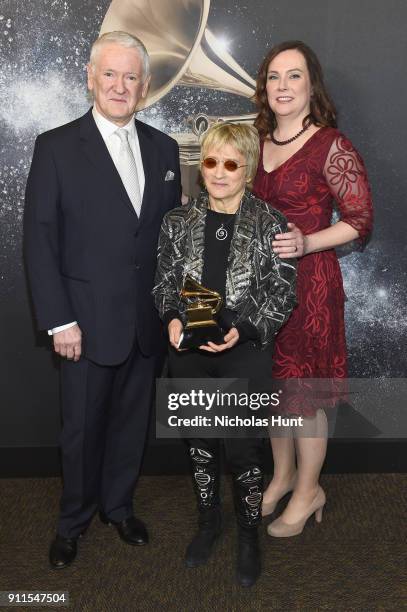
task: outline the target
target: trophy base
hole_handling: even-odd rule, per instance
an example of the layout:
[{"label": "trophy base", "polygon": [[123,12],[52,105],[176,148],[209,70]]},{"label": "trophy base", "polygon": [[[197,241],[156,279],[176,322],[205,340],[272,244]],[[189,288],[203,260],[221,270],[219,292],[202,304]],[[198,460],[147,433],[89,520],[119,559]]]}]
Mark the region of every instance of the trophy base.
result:
[{"label": "trophy base", "polygon": [[211,325],[209,326],[203,326],[191,328],[190,329],[186,328],[181,336],[178,348],[183,349],[194,349],[206,344],[210,341],[216,344],[223,344],[225,332],[217,325]]}]

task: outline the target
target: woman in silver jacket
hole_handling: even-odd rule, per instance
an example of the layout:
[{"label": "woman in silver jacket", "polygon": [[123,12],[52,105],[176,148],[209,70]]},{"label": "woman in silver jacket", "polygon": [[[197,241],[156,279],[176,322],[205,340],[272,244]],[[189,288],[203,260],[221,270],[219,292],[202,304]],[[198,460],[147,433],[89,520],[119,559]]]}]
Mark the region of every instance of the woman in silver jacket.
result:
[{"label": "woman in silver jacket", "polygon": [[[295,260],[283,261],[273,252],[272,243],[276,235],[287,231],[287,223],[283,215],[252,195],[247,188],[255,174],[259,156],[259,142],[256,130],[249,125],[221,123],[214,126],[205,134],[201,149],[201,173],[205,188],[196,200],[169,212],[164,218],[159,241],[156,283],[153,291],[160,316],[167,327],[170,342],[169,355],[170,375],[175,378],[242,378],[271,379],[271,353],[273,338],[289,316],[295,304]],[[262,480],[262,444],[259,438],[232,438],[223,439],[227,461],[233,476],[233,488],[238,531],[237,578],[241,586],[253,586],[261,571],[257,531],[261,518]],[[221,520],[219,490],[219,440],[211,438],[188,439],[194,487],[199,511],[198,531],[186,550],[186,565],[192,568],[206,563],[221,532]],[[209,341],[197,349],[181,351],[177,348],[186,322],[186,306],[180,295],[187,276],[222,295],[224,305],[216,319],[226,335],[219,345]]]}]

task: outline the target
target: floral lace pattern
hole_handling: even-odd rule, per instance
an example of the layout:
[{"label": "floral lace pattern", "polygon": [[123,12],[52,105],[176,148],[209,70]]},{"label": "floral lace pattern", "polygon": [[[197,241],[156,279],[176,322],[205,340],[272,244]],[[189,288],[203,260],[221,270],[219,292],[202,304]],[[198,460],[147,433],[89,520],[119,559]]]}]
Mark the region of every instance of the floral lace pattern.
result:
[{"label": "floral lace pattern", "polygon": [[[321,128],[304,145],[301,149],[275,170],[268,173],[264,170],[262,145],[259,165],[254,184],[255,194],[279,210],[306,235],[330,227],[334,201],[336,201],[341,219],[359,232],[359,241],[363,243],[369,235],[372,225],[372,205],[369,185],[363,161],[348,139],[334,128]],[[344,296],[342,276],[335,249],[307,255],[299,259],[297,273],[297,296],[298,304],[290,318],[277,335],[274,354],[273,375],[277,378],[306,377],[343,378],[347,376],[347,357],[344,322]]]}]

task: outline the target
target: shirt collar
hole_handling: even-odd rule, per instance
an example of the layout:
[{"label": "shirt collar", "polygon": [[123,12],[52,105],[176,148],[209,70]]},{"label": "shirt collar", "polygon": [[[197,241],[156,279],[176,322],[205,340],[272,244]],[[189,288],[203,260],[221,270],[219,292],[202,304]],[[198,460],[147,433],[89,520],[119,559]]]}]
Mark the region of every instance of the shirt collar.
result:
[{"label": "shirt collar", "polygon": [[[114,123],[110,121],[98,112],[94,106],[92,110],[93,117],[98,128],[104,140],[110,137],[119,127]],[[129,136],[134,138],[136,134],[136,129],[134,119],[134,115],[125,126],[121,126],[129,132]]]}]

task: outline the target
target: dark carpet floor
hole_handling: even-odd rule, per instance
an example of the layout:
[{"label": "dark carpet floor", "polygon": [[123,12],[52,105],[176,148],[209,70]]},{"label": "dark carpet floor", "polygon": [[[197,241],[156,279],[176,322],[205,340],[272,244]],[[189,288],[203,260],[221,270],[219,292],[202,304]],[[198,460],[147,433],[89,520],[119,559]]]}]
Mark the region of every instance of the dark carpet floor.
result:
[{"label": "dark carpet floor", "polygon": [[141,478],[136,495],[137,515],[147,523],[151,536],[151,544],[142,548],[131,547],[120,541],[115,530],[102,525],[96,517],[81,542],[78,557],[74,565],[61,571],[50,570],[47,555],[49,542],[53,535],[61,485],[59,479],[30,479],[0,480],[0,590],[39,591],[70,591],[70,605],[68,609],[76,612],[191,611],[251,612],[258,611],[353,611],[362,612],[407,610],[407,474],[353,474],[349,475],[324,475],[321,482],[327,493],[327,502],[321,526],[310,520],[302,535],[284,540],[270,538],[262,528],[263,574],[255,587],[249,590],[238,587],[234,581],[235,529],[229,483],[225,477],[224,494],[225,532],[209,565],[188,571],[183,565],[183,553],[195,527],[195,515],[189,511],[194,504],[189,479],[185,476],[151,476]]}]

